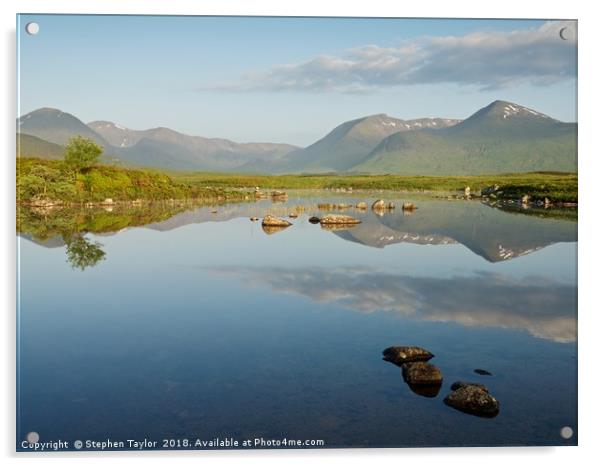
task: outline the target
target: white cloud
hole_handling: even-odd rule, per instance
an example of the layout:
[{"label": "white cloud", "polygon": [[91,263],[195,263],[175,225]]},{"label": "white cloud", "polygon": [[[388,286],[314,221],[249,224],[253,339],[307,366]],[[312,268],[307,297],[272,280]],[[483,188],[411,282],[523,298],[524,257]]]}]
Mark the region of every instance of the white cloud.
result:
[{"label": "white cloud", "polygon": [[[498,32],[475,32],[463,36],[425,37],[406,42],[397,47],[381,47],[377,45],[369,45],[348,50],[339,56],[321,55],[302,63],[277,65],[266,71],[248,74],[237,82],[220,86],[220,90],[241,91],[280,91],[287,90],[313,92],[324,92],[367,93],[388,87],[418,84],[452,83],[464,85],[474,85],[481,89],[495,89],[519,83],[529,83],[537,85],[547,85],[576,77],[576,23],[571,21],[552,21],[532,29]],[[561,28],[566,28],[565,41],[559,35]]]}]

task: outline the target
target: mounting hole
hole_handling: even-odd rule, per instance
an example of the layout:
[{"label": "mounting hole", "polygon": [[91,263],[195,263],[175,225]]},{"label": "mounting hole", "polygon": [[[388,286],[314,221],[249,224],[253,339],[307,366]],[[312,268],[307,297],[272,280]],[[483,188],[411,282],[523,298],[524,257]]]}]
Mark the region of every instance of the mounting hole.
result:
[{"label": "mounting hole", "polygon": [[34,22],[29,22],[31,23],[27,23],[25,27],[26,32],[30,35],[34,35],[38,34],[40,28],[38,23]]},{"label": "mounting hole", "polygon": [[573,435],[574,433],[572,428],[568,426],[564,426],[560,431],[560,434],[562,438],[566,439],[570,439]]},{"label": "mounting hole", "polygon": [[38,433],[34,431],[31,431],[33,432],[29,432],[26,436],[26,439],[28,443],[33,444],[38,443],[40,439],[40,437]]}]

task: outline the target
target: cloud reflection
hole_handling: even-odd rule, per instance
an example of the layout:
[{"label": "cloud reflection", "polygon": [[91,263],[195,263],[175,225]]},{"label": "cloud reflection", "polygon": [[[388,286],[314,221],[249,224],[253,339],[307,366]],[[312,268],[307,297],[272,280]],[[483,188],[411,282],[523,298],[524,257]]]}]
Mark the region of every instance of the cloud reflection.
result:
[{"label": "cloud reflection", "polygon": [[559,342],[572,342],[576,340],[576,314],[577,286],[540,277],[530,277],[519,280],[505,275],[486,272],[475,275],[462,275],[445,278],[411,276],[391,273],[371,268],[342,269],[308,268],[293,269],[287,268],[256,268],[222,267],[211,271],[237,276],[243,281],[254,286],[269,286],[278,293],[288,293],[309,298],[316,302],[334,304],[341,307],[365,313],[386,312],[425,321],[452,322],[471,327],[494,327],[526,331],[536,337]]}]

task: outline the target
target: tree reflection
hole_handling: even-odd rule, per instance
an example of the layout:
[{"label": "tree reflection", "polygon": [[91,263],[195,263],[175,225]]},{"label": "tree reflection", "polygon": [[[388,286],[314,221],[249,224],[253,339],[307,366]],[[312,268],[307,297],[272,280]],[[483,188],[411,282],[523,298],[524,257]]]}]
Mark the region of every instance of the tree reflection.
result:
[{"label": "tree reflection", "polygon": [[94,242],[90,241],[83,236],[79,234],[65,239],[66,247],[67,261],[71,264],[72,268],[83,270],[89,267],[93,267],[100,261],[104,259],[106,254],[101,248],[102,244],[98,242]]}]

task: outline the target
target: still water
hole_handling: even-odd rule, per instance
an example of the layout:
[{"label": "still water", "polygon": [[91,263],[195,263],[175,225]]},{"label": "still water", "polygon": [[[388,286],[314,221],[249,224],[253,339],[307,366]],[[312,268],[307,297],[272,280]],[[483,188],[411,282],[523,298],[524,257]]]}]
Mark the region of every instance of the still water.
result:
[{"label": "still water", "polygon": [[[468,446],[477,445],[572,445],[577,443],[576,277],[577,223],[572,218],[503,211],[478,202],[414,199],[419,208],[410,216],[399,208],[381,214],[351,208],[341,212],[363,220],[359,226],[330,232],[308,222],[308,216],[323,214],[317,204],[375,200],[357,195],[333,197],[297,195],[280,204],[265,201],[184,210],[162,221],[100,233],[87,233],[80,237],[103,252],[90,261],[73,261],[75,246],[59,236],[20,233],[20,248],[17,448],[28,432],[38,432],[42,441],[154,439],[204,439],[222,438],[324,440],[324,447]],[[382,360],[381,350],[391,345],[418,345],[436,354],[430,362],[440,368],[445,381],[438,395],[430,398],[414,393],[404,382],[399,368]],[[443,399],[456,379],[485,383],[500,403],[500,415],[491,419],[468,415],[444,405]],[[251,217],[270,213],[284,217],[295,210],[299,215],[289,228],[268,235]],[[568,440],[559,435],[565,425],[576,433]],[[476,367],[492,372],[490,377],[473,373]],[[399,206],[408,198],[392,200]]]}]

